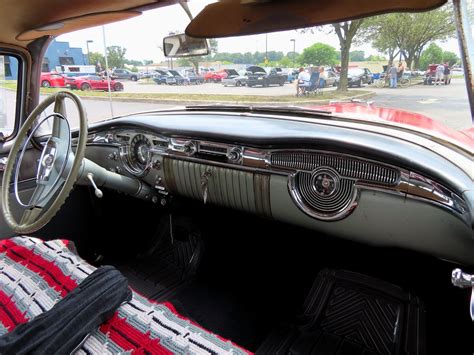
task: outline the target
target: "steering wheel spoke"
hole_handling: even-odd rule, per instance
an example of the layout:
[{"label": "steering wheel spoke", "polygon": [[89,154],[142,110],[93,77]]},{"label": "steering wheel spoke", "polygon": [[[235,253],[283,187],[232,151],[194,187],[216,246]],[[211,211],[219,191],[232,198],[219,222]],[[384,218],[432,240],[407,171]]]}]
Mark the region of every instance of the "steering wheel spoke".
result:
[{"label": "steering wheel spoke", "polygon": [[[81,168],[85,152],[88,131],[86,114],[79,97],[72,92],[62,91],[48,97],[32,111],[19,131],[10,151],[3,177],[1,192],[2,211],[6,222],[15,233],[31,233],[41,228],[51,220],[63,204],[73,187]],[[36,179],[37,185],[28,203],[23,203],[20,199],[18,186],[20,173],[20,168],[24,155],[31,145],[29,144],[42,123],[50,117],[54,117],[52,135],[44,147],[38,167]],[[66,108],[65,101],[67,97],[76,105],[79,115],[79,131],[77,148],[73,154],[71,148],[71,135],[69,123],[66,117]],[[15,198],[19,204],[26,208],[19,223],[14,217],[10,208],[10,195],[9,186],[13,179]],[[54,103],[54,113],[37,122],[37,117]]]},{"label": "steering wheel spoke", "polygon": [[20,220],[20,224],[24,225],[27,224],[31,224],[35,222],[38,218],[43,210],[43,208],[41,207],[32,207],[25,210]]},{"label": "steering wheel spoke", "polygon": [[54,105],[54,115],[52,131],[52,136],[61,140],[68,136],[70,133],[70,129],[66,117],[67,117],[66,112],[65,96],[61,95],[61,93],[58,93],[55,98]]}]

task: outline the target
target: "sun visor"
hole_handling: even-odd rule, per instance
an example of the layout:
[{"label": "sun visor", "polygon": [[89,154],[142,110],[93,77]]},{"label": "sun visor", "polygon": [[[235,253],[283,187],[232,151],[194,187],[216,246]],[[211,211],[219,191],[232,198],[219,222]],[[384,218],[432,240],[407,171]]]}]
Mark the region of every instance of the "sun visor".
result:
[{"label": "sun visor", "polygon": [[16,37],[17,40],[22,41],[30,41],[45,36],[58,36],[62,34],[86,28],[97,26],[128,19],[143,14],[139,11],[116,11],[112,12],[106,12],[87,15],[66,19],[61,21],[48,24],[29,30],[23,32]]},{"label": "sun visor", "polygon": [[212,38],[256,34],[322,25],[386,13],[393,12],[411,12],[424,11],[436,8],[444,4],[447,0],[297,0],[223,0],[207,6],[193,19],[186,29],[186,34],[193,37],[201,37]]}]

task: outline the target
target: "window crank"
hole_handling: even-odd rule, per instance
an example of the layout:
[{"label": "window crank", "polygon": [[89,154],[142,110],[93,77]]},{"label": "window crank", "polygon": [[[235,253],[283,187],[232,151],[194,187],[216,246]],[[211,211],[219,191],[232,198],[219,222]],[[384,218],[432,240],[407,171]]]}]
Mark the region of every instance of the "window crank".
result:
[{"label": "window crank", "polygon": [[474,322],[474,279],[473,275],[465,273],[460,269],[458,268],[454,270],[453,269],[451,280],[454,286],[461,288],[471,288],[470,311],[471,318]]},{"label": "window crank", "polygon": [[97,186],[94,180],[93,179],[93,174],[88,172],[87,177],[91,183],[94,189],[95,194],[97,198],[101,198],[103,197],[103,193]]}]

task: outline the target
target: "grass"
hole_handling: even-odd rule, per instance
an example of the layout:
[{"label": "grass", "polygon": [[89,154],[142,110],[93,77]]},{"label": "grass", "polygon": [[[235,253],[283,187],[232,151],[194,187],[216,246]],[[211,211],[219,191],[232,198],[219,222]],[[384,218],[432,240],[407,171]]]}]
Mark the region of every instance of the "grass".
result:
[{"label": "grass", "polygon": [[[344,93],[335,91],[329,91],[317,96],[313,95],[297,97],[293,95],[277,96],[247,95],[215,94],[190,94],[168,93],[134,93],[112,92],[111,97],[115,99],[134,100],[154,100],[158,101],[162,100],[181,101],[202,101],[217,102],[221,101],[240,102],[253,102],[257,103],[262,102],[280,102],[289,103],[297,101],[304,101],[311,102],[317,100],[323,100],[346,99],[357,95],[370,94],[371,91],[362,90],[352,91],[350,90]],[[71,90],[80,97],[85,98],[108,98],[110,93],[99,91],[91,91]],[[40,93],[46,95],[52,94],[66,89],[52,88],[41,88]],[[9,89],[16,89],[16,82],[2,81],[0,86]]]}]

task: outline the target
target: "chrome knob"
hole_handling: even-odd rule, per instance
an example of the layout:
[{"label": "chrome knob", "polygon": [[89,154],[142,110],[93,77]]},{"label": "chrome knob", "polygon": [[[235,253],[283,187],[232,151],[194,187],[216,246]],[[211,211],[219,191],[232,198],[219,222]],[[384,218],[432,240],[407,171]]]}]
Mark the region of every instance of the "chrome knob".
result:
[{"label": "chrome knob", "polygon": [[240,148],[236,147],[233,147],[227,154],[227,159],[232,162],[235,163],[239,163],[242,158],[242,151]]},{"label": "chrome knob", "polygon": [[117,160],[118,158],[118,156],[116,152],[112,152],[114,153],[111,153],[108,155],[108,159],[111,160]]},{"label": "chrome knob", "polygon": [[190,156],[195,154],[197,150],[197,148],[196,144],[192,141],[188,141],[184,143],[183,149],[184,153],[185,153]]}]

